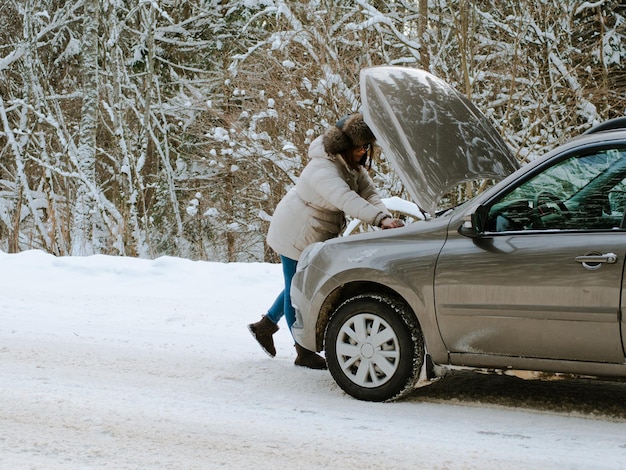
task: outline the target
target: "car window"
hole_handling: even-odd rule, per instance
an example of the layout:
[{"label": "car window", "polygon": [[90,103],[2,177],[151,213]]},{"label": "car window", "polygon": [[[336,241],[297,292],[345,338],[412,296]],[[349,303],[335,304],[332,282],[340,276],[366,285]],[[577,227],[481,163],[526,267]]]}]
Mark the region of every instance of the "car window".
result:
[{"label": "car window", "polygon": [[527,180],[492,205],[489,210],[485,230],[492,232],[535,230],[612,230],[621,228],[626,204],[626,149],[605,149],[595,152],[571,157],[559,162]]}]

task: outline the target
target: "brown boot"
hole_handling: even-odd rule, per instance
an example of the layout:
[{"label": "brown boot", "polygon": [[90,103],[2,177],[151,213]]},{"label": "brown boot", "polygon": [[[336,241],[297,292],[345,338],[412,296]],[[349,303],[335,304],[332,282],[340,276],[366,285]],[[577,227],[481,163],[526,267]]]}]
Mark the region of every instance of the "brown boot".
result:
[{"label": "brown boot", "polygon": [[297,357],[294,363],[295,365],[309,368],[314,369],[327,369],[326,361],[323,357],[319,355],[314,352],[304,348],[296,343],[295,346],[297,353]]},{"label": "brown boot", "polygon": [[253,323],[248,325],[248,328],[253,336],[257,341],[265,352],[271,357],[276,356],[276,351],[272,335],[279,330],[279,327],[266,316],[263,316],[259,322]]}]

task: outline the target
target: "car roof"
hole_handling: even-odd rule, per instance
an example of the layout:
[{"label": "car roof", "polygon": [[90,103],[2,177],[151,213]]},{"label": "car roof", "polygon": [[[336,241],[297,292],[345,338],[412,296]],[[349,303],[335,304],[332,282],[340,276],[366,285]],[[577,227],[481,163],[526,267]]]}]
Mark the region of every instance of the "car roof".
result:
[{"label": "car roof", "polygon": [[550,155],[561,152],[566,149],[589,144],[608,143],[622,140],[626,140],[626,119],[619,118],[610,120],[597,125],[564,143],[548,153]]},{"label": "car roof", "polygon": [[583,135],[595,134],[595,133],[611,131],[620,130],[626,130],[626,116],[608,120],[594,126],[583,133]]}]

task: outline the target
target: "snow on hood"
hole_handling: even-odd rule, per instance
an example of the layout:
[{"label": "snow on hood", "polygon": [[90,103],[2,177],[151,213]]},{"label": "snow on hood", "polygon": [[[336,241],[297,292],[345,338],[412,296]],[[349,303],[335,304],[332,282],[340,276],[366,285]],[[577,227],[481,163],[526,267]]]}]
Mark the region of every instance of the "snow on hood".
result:
[{"label": "snow on hood", "polygon": [[433,215],[441,198],[447,192],[462,182],[485,178],[501,179],[518,168],[517,162],[500,136],[487,119],[470,101],[442,80],[423,70],[403,67],[382,66],[361,70],[360,83],[364,118],[376,136],[377,140],[417,205]]}]

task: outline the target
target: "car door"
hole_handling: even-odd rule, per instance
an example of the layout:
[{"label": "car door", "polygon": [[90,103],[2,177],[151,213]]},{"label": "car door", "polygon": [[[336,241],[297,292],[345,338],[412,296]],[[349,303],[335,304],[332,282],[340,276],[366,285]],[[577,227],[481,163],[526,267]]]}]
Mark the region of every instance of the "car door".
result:
[{"label": "car door", "polygon": [[626,187],[626,148],[602,148],[566,155],[495,197],[486,206],[487,216],[483,233],[475,238],[462,236],[454,226],[438,260],[435,277],[436,312],[441,335],[449,351],[455,353],[623,363],[621,312],[624,261],[626,256],[626,231],[623,227],[624,202],[619,196]]}]

